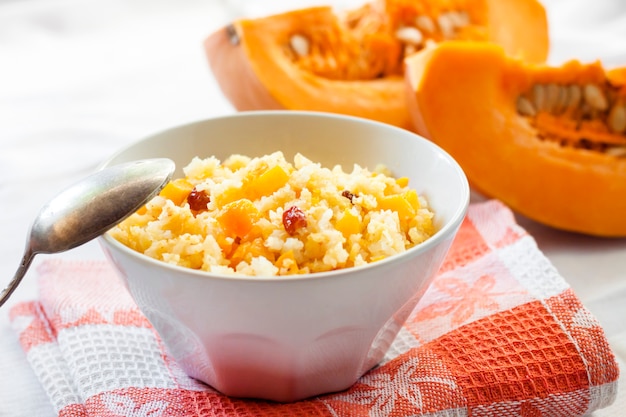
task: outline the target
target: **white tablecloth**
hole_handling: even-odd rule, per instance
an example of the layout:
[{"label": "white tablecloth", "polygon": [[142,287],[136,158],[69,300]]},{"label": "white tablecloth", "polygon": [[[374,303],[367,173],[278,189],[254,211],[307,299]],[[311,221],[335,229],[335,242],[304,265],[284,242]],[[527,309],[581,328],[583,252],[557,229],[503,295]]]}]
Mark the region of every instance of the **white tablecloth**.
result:
[{"label": "white tablecloth", "polygon": [[[43,204],[63,187],[94,170],[101,161],[121,147],[146,135],[170,126],[209,117],[232,113],[233,109],[221,94],[208,69],[201,44],[207,35],[239,14],[263,13],[315,2],[184,0],[0,0],[0,231],[0,287],[10,280],[20,261],[30,223]],[[559,232],[519,217],[520,222],[536,239],[540,247],[602,324],[624,370],[626,355],[626,239],[600,239]],[[551,62],[560,63],[572,57],[588,60],[601,59],[607,66],[626,65],[626,2],[619,0],[546,0],[552,36]],[[8,304],[0,310],[0,416],[48,416],[55,415],[27,362],[8,321],[8,309],[17,302],[37,298],[35,272],[31,270]],[[99,246],[93,242],[58,256],[83,259],[103,259]],[[622,416],[626,407],[626,383],[622,385],[616,404],[593,416]],[[38,255],[34,267],[47,255]]]}]

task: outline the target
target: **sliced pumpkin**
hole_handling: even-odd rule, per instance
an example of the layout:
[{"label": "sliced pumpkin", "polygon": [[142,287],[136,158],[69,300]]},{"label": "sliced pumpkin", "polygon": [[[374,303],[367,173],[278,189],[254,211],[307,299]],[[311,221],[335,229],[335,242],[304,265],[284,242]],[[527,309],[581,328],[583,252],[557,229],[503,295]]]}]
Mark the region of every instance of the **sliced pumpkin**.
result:
[{"label": "sliced pumpkin", "polygon": [[462,166],[473,186],[487,196],[498,198],[523,215],[556,228],[598,236],[626,236],[626,79],[620,70],[606,71],[600,63],[585,64],[573,61],[557,66],[530,64],[508,56],[500,46],[485,43],[445,42],[406,59],[406,78],[409,103],[416,131],[446,149]]},{"label": "sliced pumpkin", "polygon": [[428,43],[452,39],[491,41],[503,45],[507,52],[533,62],[545,60],[548,50],[548,35],[546,13],[540,3],[535,0],[376,0],[354,10],[339,12],[329,7],[313,7],[255,19],[240,19],[214,33],[205,42],[205,51],[214,76],[225,95],[237,110],[284,109],[324,111],[364,117],[406,128],[411,126],[403,84],[403,59],[420,50]]}]

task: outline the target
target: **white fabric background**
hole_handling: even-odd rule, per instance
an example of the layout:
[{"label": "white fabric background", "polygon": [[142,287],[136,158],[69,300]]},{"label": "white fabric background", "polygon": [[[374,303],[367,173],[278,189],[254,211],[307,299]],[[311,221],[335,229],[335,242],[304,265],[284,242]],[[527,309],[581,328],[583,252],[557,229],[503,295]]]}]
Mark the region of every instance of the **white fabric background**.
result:
[{"label": "white fabric background", "polygon": [[[232,113],[233,109],[222,96],[208,69],[201,44],[207,35],[236,16],[243,14],[253,15],[321,2],[312,1],[200,0],[0,0],[0,232],[0,287],[10,280],[20,261],[30,223],[43,204],[63,187],[95,169],[102,160],[124,145],[166,127],[209,117]],[[597,239],[552,230],[519,217],[520,222],[536,239],[540,247],[603,325],[626,373],[626,239]],[[619,0],[546,0],[552,39],[551,62],[557,64],[574,57],[587,61],[601,59],[606,66],[626,65],[626,2]],[[14,296],[0,312],[0,416],[49,416],[55,415],[28,364],[8,321],[8,310],[15,302],[36,298],[35,272],[31,270]],[[97,244],[91,243],[58,256],[77,259],[101,259],[102,255]],[[617,403],[593,416],[622,416],[626,407],[626,388],[623,383]],[[39,255],[34,266],[45,257],[53,255]],[[355,0],[340,3],[361,4]]]}]

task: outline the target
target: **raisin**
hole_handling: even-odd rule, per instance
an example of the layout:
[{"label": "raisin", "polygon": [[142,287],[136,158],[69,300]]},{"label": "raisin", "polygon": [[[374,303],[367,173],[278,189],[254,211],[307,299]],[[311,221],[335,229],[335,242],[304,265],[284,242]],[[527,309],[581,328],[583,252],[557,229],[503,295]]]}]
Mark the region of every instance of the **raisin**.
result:
[{"label": "raisin", "polygon": [[347,190],[344,190],[341,195],[346,198],[348,198],[351,202],[352,203],[355,196],[354,194]]},{"label": "raisin", "polygon": [[289,235],[294,235],[299,229],[307,226],[307,222],[306,217],[304,212],[296,206],[293,206],[288,209],[284,211],[282,218],[284,227],[286,231]]},{"label": "raisin", "polygon": [[191,210],[194,212],[199,212],[206,211],[207,207],[210,202],[210,197],[208,193],[204,190],[198,190],[194,187],[192,191],[188,194],[187,200]]}]

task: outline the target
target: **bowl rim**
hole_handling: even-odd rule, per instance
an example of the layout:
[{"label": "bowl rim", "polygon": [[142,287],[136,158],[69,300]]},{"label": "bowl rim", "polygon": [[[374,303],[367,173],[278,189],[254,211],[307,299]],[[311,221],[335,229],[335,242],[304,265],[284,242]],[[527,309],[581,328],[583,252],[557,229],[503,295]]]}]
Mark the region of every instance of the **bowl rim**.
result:
[{"label": "bowl rim", "polygon": [[356,266],[329,271],[280,276],[271,276],[263,275],[255,276],[236,274],[222,274],[175,265],[151,257],[128,247],[115,239],[107,232],[99,236],[100,240],[131,257],[135,257],[141,262],[192,277],[198,277],[203,279],[222,280],[244,282],[292,282],[314,280],[340,276],[359,272],[364,269],[375,269],[386,268],[393,264],[418,255],[429,250],[457,231],[465,217],[469,206],[470,198],[469,182],[463,170],[457,161],[445,150],[433,142],[414,132],[381,122],[369,119],[348,115],[316,111],[294,110],[249,110],[226,115],[203,118],[155,131],[126,145],[106,158],[96,169],[100,170],[110,166],[111,162],[130,149],[161,135],[213,121],[228,119],[237,119],[253,116],[289,117],[298,116],[338,119],[374,125],[384,129],[414,135],[415,139],[423,141],[442,156],[454,170],[455,174],[461,182],[461,202],[447,222],[428,239],[400,253],[390,256],[378,261]]}]

